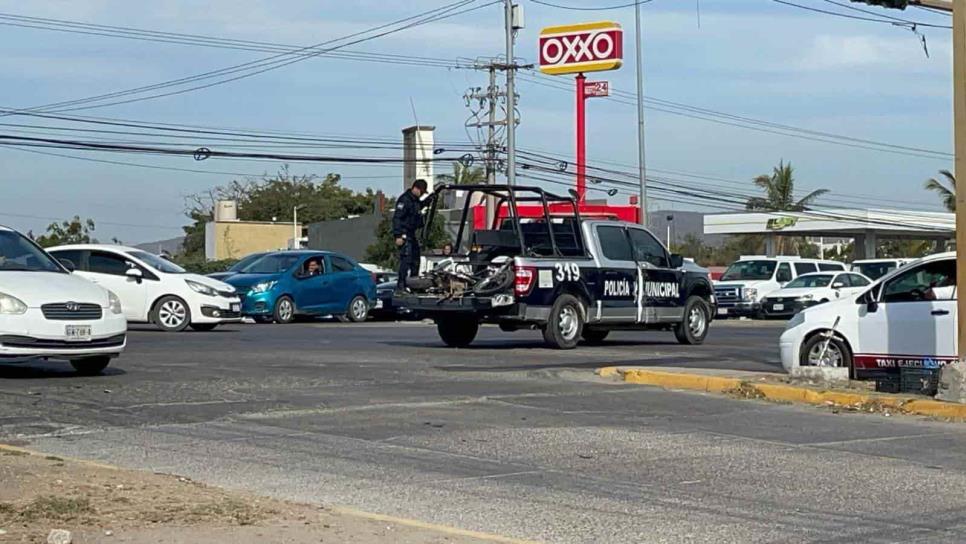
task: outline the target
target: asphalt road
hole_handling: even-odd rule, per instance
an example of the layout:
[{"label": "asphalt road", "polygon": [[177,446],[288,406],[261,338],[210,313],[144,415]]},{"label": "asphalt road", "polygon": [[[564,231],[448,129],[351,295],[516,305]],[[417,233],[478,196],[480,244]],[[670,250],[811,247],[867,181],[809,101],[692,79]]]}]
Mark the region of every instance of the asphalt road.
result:
[{"label": "asphalt road", "polygon": [[620,333],[606,346],[563,352],[542,349],[538,333],[484,330],[474,349],[443,349],[432,328],[419,324],[392,325],[319,323],[284,326],[237,326],[209,333],[166,334],[145,330],[132,333],[128,352],[101,378],[77,378],[61,363],[0,368],[0,439],[53,453],[187,476],[201,481],[291,499],[340,505],[520,538],[558,542],[966,542],[966,427],[904,418],[848,414],[604,382],[593,377],[592,369],[616,363],[777,370],[776,342],[781,326],[733,322],[717,325],[706,346],[679,347],[668,333]]}]

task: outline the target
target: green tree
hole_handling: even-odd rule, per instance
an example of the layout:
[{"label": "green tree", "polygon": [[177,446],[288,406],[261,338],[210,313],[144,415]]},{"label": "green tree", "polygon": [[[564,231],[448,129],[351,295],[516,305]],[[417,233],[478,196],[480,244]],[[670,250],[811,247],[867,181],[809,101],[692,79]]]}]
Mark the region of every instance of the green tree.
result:
[{"label": "green tree", "polygon": [[818,189],[799,199],[795,200],[794,189],[795,182],[792,164],[780,161],[779,165],[773,168],[773,172],[769,175],[760,175],[754,179],[754,184],[765,192],[766,197],[753,197],[749,199],[746,206],[748,210],[771,211],[805,211],[819,197],[829,192],[827,189]]},{"label": "green tree", "polygon": [[440,174],[436,176],[436,183],[458,185],[465,185],[482,184],[486,182],[486,175],[484,169],[479,167],[467,167],[457,162],[453,164],[453,174]]},{"label": "green tree", "polygon": [[[64,221],[59,223],[52,223],[48,226],[45,234],[35,238],[36,243],[43,247],[51,247],[69,244],[92,243],[97,243],[96,239],[92,238],[92,234],[95,229],[95,222],[90,218],[83,220],[77,215],[73,219]],[[32,239],[32,233],[30,233]]]},{"label": "green tree", "polygon": [[[395,238],[392,233],[392,211],[386,211],[376,229],[377,240],[367,248],[366,261],[388,269],[394,270],[398,268],[398,249],[395,243]],[[426,241],[421,240],[421,246],[423,250],[440,248],[445,244],[452,241],[445,229],[444,218],[440,215],[436,215]],[[387,205],[387,210],[394,210],[394,204]]]},{"label": "green tree", "polygon": [[[760,175],[753,180],[754,184],[765,192],[765,197],[753,197],[747,200],[746,209],[756,211],[787,212],[798,212],[806,210],[819,197],[829,192],[826,188],[815,190],[800,199],[796,199],[794,192],[795,181],[794,176],[794,170],[791,164],[780,161],[779,165],[773,168],[773,172],[769,175]],[[786,241],[783,237],[779,236],[776,241],[776,250],[778,254],[784,254]],[[804,240],[796,240],[792,243],[797,246],[803,244]]]},{"label": "green tree", "polygon": [[956,212],[956,198],[955,194],[956,188],[956,182],[954,174],[948,170],[940,170],[941,179],[931,178],[924,183],[925,189],[935,192],[940,198],[945,208],[950,212]]},{"label": "green tree", "polygon": [[320,179],[314,175],[292,175],[286,164],[273,176],[264,175],[260,180],[233,181],[228,184],[189,196],[186,201],[186,214],[193,223],[184,227],[185,234],[184,251],[188,260],[196,260],[204,257],[205,224],[213,220],[213,209],[218,200],[235,200],[238,205],[238,218],[242,220],[292,222],[294,209],[298,205],[298,219],[302,224],[343,218],[372,212],[377,195],[370,189],[359,193],[340,185],[341,175],[331,173]]},{"label": "green tree", "polygon": [[705,243],[695,233],[688,233],[681,242],[672,244],[671,251],[685,257],[693,259],[696,263],[702,266],[713,266],[717,249]]}]

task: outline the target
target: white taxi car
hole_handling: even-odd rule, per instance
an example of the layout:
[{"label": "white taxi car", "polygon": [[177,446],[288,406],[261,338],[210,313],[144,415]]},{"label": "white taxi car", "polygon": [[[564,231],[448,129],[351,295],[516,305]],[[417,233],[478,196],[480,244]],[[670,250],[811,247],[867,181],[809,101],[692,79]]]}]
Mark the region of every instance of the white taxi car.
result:
[{"label": "white taxi car", "polygon": [[802,366],[834,366],[851,368],[852,377],[861,378],[896,372],[901,368],[934,368],[956,360],[956,270],[955,253],[943,253],[924,258],[892,272],[859,294],[804,310],[790,320],[780,340],[781,357],[784,368],[791,373]]},{"label": "white taxi car", "polygon": [[50,248],[49,252],[59,259],[71,261],[75,269],[75,274],[110,290],[120,298],[124,314],[129,322],[150,323],[165,331],[181,331],[189,327],[199,331],[210,331],[220,324],[241,322],[241,305],[239,296],[231,285],[201,275],[189,273],[176,264],[140,249],[115,245],[81,244]]},{"label": "white taxi car", "polygon": [[80,374],[91,375],[99,373],[125,348],[127,324],[118,297],[107,290],[71,274],[69,270],[26,237],[11,229],[0,227],[0,363],[23,362],[39,359],[67,359]]}]

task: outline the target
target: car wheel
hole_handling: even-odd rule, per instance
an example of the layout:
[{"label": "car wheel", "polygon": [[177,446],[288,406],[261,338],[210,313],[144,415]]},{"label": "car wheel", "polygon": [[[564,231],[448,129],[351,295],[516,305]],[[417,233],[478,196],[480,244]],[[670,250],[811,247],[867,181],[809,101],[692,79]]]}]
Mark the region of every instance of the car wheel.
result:
[{"label": "car wheel", "polygon": [[347,315],[348,319],[353,322],[363,322],[367,319],[369,311],[369,304],[366,298],[362,296],[357,296],[351,300],[348,308]]},{"label": "car wheel", "polygon": [[585,328],[582,333],[583,339],[589,344],[601,344],[606,339],[609,334],[610,330],[596,329],[587,329]]},{"label": "car wheel", "polygon": [[824,333],[819,333],[811,336],[803,343],[800,355],[800,366],[843,367],[851,369],[853,360],[851,351],[847,344],[836,335],[829,339]]},{"label": "car wheel", "polygon": [[295,317],[295,305],[293,299],[287,296],[281,296],[276,302],[273,316],[275,323],[286,324],[291,323]]},{"label": "car wheel", "polygon": [[674,333],[679,343],[687,345],[698,345],[703,343],[709,331],[710,313],[708,305],[701,297],[696,296],[692,296],[687,299],[684,309],[683,320],[674,327]]},{"label": "car wheel", "polygon": [[196,323],[189,326],[194,330],[200,332],[206,332],[214,330],[218,325],[217,323]]},{"label": "car wheel", "polygon": [[155,305],[152,317],[152,321],[157,327],[166,332],[180,332],[186,329],[189,325],[191,321],[191,313],[186,302],[175,296],[164,296]]},{"label": "car wheel", "polygon": [[576,347],[583,331],[583,309],[579,299],[567,293],[559,296],[551,308],[548,322],[543,329],[543,338],[549,346],[558,349],[572,349]]},{"label": "car wheel", "polygon": [[96,357],[91,357],[71,360],[70,363],[79,375],[90,376],[98,375],[109,365],[111,358],[108,356],[98,356]]},{"label": "car wheel", "polygon": [[452,347],[461,348],[469,346],[475,338],[479,329],[479,323],[475,317],[467,317],[461,318],[451,317],[438,320],[436,321],[438,332],[440,337],[447,346]]}]

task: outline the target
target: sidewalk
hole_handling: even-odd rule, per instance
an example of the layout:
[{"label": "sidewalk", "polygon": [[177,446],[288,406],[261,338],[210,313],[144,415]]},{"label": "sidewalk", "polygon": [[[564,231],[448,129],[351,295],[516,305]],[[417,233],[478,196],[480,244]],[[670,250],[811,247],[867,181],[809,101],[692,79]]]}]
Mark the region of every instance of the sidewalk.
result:
[{"label": "sidewalk", "polygon": [[343,508],[291,503],[213,488],[176,476],[126,470],[92,463],[47,456],[0,444],[0,543],[46,543],[52,529],[69,530],[72,544],[102,543],[121,544],[269,544],[307,544],[312,543],[379,544],[389,542],[404,544],[475,544],[493,542],[516,543],[521,541]]},{"label": "sidewalk", "polygon": [[776,402],[827,406],[855,411],[910,414],[952,420],[966,420],[966,404],[944,402],[921,396],[878,393],[872,392],[872,382],[852,382],[848,388],[834,389],[824,388],[819,384],[793,380],[786,374],[750,372],[710,369],[685,369],[663,368],[656,370],[646,367],[615,367],[598,368],[597,373],[600,377],[635,384],[656,386],[670,389],[689,390],[728,395],[740,398],[764,400]]}]

